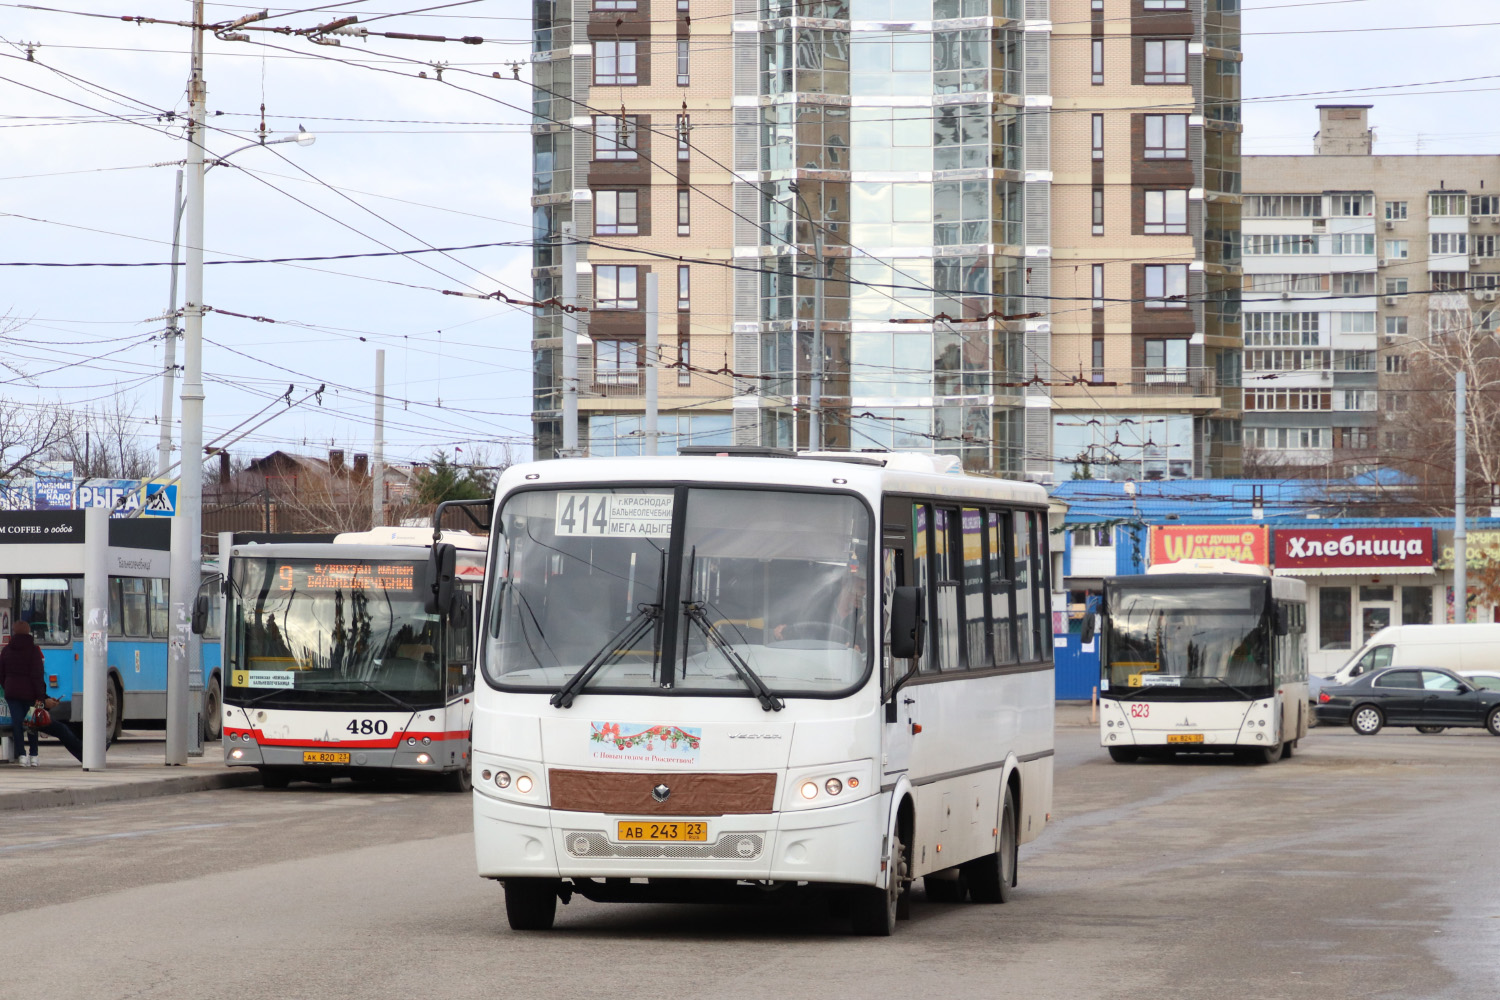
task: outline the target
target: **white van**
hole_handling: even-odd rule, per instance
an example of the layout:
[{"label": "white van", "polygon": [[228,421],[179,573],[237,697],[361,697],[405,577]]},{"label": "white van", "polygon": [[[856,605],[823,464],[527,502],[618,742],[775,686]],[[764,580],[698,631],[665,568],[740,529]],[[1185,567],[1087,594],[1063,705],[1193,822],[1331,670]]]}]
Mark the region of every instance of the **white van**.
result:
[{"label": "white van", "polygon": [[1330,677],[1310,679],[1310,697],[1315,700],[1321,688],[1345,684],[1370,670],[1399,666],[1414,666],[1444,668],[1463,674],[1479,671],[1500,671],[1500,624],[1473,623],[1467,624],[1417,625],[1389,626],[1378,631]]}]

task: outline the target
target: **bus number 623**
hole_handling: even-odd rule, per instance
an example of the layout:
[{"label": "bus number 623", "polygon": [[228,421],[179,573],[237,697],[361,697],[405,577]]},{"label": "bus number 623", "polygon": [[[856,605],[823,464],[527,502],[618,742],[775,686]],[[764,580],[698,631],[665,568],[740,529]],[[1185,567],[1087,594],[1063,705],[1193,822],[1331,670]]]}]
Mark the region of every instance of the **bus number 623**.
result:
[{"label": "bus number 623", "polygon": [[365,719],[361,720],[351,720],[345,729],[352,734],[359,735],[385,735],[388,730],[388,723],[384,720],[374,720]]},{"label": "bus number 623", "polygon": [[1150,708],[1149,703],[1131,703],[1131,716],[1134,718],[1149,718]]}]

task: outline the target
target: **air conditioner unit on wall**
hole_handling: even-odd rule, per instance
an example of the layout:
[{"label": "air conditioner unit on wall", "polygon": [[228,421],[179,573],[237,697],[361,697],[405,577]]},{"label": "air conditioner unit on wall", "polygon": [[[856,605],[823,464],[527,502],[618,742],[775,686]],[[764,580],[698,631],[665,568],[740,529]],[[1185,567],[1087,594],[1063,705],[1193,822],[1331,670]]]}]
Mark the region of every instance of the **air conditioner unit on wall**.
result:
[{"label": "air conditioner unit on wall", "polygon": [[1392,295],[1385,296],[1385,306],[1392,307],[1398,305],[1399,301],[1398,296]]},{"label": "air conditioner unit on wall", "polygon": [[1479,267],[1483,259],[1477,256],[1471,256],[1469,259],[1469,263],[1470,267],[1475,268]]},{"label": "air conditioner unit on wall", "polygon": [[1290,301],[1292,298],[1292,294],[1288,291],[1282,291],[1281,294],[1281,299],[1284,301]]},{"label": "air conditioner unit on wall", "polygon": [[1472,216],[1470,220],[1472,225],[1478,225],[1481,221],[1481,216]]},{"label": "air conditioner unit on wall", "polygon": [[1377,258],[1376,262],[1377,268],[1384,268],[1387,264],[1387,260],[1384,258]]},{"label": "air conditioner unit on wall", "polygon": [[1389,231],[1394,229],[1394,221],[1387,219],[1385,222],[1385,229]]}]

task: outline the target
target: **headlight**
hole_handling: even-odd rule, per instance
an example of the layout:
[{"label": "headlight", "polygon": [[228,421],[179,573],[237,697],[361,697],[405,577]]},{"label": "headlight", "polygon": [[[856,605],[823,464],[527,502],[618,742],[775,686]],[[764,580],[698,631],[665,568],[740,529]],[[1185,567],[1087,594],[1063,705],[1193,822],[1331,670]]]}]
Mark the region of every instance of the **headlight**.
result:
[{"label": "headlight", "polygon": [[515,785],[516,790],[524,794],[531,792],[533,785],[533,781],[531,777],[526,775],[522,775],[516,779]]},{"label": "headlight", "polygon": [[836,796],[842,792],[843,788],[843,783],[837,778],[829,778],[825,783],[824,787],[827,793],[831,796]]},{"label": "headlight", "polygon": [[819,790],[816,781],[805,781],[800,788],[800,793],[804,799],[811,800],[817,797]]},{"label": "headlight", "polygon": [[507,772],[502,770],[496,772],[494,778],[494,782],[497,787],[503,789],[509,787],[512,780],[511,775]]}]

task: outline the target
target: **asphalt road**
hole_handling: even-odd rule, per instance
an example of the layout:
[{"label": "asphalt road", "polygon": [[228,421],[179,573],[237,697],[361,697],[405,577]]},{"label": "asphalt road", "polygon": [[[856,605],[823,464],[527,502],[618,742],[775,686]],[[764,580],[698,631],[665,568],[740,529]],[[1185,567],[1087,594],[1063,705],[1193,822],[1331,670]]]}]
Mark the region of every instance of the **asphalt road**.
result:
[{"label": "asphalt road", "polygon": [[0,814],[4,997],[213,998],[720,997],[1320,998],[1493,997],[1500,967],[1500,869],[1494,862],[1500,815],[1500,740],[1476,732],[1360,738],[1346,730],[1313,732],[1295,759],[1262,768],[1213,760],[1113,765],[1087,729],[1059,729],[1054,822],[1040,841],[1023,849],[1020,890],[1007,906],[930,904],[917,891],[912,919],[886,940],[853,938],[822,906],[704,907],[570,903],[551,934],[516,934],[506,928],[501,889],[474,876],[467,800],[437,790],[380,791],[348,785],[226,790],[104,806]]}]

